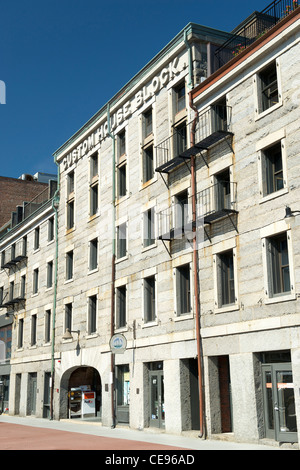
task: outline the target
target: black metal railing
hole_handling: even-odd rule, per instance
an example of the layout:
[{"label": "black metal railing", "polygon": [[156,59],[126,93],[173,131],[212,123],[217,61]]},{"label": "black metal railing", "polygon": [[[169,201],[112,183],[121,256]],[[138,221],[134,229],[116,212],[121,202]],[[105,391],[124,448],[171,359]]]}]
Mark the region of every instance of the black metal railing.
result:
[{"label": "black metal railing", "polygon": [[[229,134],[231,134],[232,128],[232,107],[221,105],[214,105],[204,112],[200,113],[196,120],[196,123],[194,131],[194,146],[202,149],[207,149]],[[194,121],[189,124],[189,131],[193,129]]]},{"label": "black metal railing", "polygon": [[237,182],[221,181],[213,185],[198,193],[196,197],[196,205],[197,217],[198,219],[203,218],[205,223],[210,223],[223,217],[228,214],[237,212]]},{"label": "black metal railing", "polygon": [[[214,144],[227,135],[231,133],[231,107],[220,105],[214,105],[205,111],[199,114],[197,118],[189,123],[178,131],[174,129],[173,135],[160,143],[155,147],[156,151],[156,171],[167,173],[187,159],[199,149],[207,149]],[[194,134],[194,147],[188,146],[188,139],[192,130]]]},{"label": "black metal railing", "polygon": [[[231,214],[237,213],[237,183],[226,181],[219,181],[219,182],[196,194],[196,219],[197,225],[205,224],[209,224]],[[192,207],[192,201],[190,196],[187,204],[173,204],[164,210],[158,212],[158,238],[162,240],[170,240],[182,238],[183,233],[190,234],[193,228]]]},{"label": "black metal railing", "polygon": [[255,12],[243,26],[233,34],[231,38],[229,39],[215,51],[215,62],[214,66],[215,70],[226,64],[230,60],[244,50],[263,35],[280,21],[300,6],[300,0],[275,0],[259,13]]},{"label": "black metal railing", "polygon": [[0,300],[0,308],[9,308],[9,307],[13,308],[13,306],[21,302],[25,302],[25,293],[22,288],[21,284],[17,284],[12,287],[11,286],[3,291],[2,297]]},{"label": "black metal railing", "polygon": [[161,142],[155,147],[156,151],[156,172],[160,169],[164,170],[172,160],[178,159],[182,153],[186,150],[187,146],[187,125],[183,126],[178,130],[175,128],[173,128],[173,134]]}]

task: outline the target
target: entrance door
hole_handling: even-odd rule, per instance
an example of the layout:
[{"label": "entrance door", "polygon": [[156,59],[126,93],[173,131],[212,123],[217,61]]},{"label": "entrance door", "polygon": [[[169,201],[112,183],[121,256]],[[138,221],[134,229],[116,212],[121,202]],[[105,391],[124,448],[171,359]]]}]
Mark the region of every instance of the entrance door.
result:
[{"label": "entrance door", "polygon": [[35,373],[31,373],[33,374],[29,374],[29,404],[28,402],[29,407],[28,411],[28,415],[35,415],[36,413],[36,405],[37,385],[37,374]]},{"label": "entrance door", "polygon": [[262,366],[264,393],[264,404],[266,437],[272,438],[280,442],[297,442],[297,429],[295,407],[293,378],[291,364],[267,364]]},{"label": "entrance door", "polygon": [[161,371],[149,371],[150,383],[150,426],[161,428],[165,428],[165,422],[164,399],[164,377],[162,369]]}]

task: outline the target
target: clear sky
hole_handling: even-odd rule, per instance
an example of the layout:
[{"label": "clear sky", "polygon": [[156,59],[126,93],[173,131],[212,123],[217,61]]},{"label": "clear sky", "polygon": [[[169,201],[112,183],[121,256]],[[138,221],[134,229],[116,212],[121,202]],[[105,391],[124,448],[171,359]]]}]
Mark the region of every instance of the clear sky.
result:
[{"label": "clear sky", "polygon": [[49,172],[57,173],[52,154],[65,142],[171,40],[190,22],[196,23],[229,32],[255,10],[261,11],[268,5],[269,1],[255,0],[240,1],[234,0],[152,0],[148,1],[136,0],[0,0],[0,79],[6,84],[6,104],[0,104],[0,146],[1,176],[19,177],[23,173]]}]

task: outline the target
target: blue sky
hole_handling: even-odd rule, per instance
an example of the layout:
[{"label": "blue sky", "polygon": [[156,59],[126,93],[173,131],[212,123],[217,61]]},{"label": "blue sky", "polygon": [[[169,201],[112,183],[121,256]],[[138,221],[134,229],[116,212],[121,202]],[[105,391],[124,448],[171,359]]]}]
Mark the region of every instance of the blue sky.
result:
[{"label": "blue sky", "polygon": [[1,176],[19,177],[23,173],[56,172],[52,154],[116,93],[179,32],[190,22],[197,23],[229,32],[255,10],[262,11],[270,3],[259,0],[237,1],[212,0],[208,1],[194,0],[151,0],[146,2],[135,0],[112,1],[91,0],[0,0],[0,79],[6,84],[6,105],[0,105],[0,140]]}]

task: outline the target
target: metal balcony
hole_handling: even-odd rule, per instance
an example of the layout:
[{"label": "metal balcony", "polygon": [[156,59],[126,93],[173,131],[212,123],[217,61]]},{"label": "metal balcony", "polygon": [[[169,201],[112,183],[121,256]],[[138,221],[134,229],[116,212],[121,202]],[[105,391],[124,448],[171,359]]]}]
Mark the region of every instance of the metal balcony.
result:
[{"label": "metal balcony", "polygon": [[[21,292],[20,286],[14,286],[14,288],[12,289],[6,289],[3,293],[2,299],[0,299],[0,308],[13,308],[14,306],[15,305],[25,301],[25,294]],[[20,292],[19,296],[16,292]]]},{"label": "metal balcony", "polygon": [[27,258],[26,251],[26,243],[25,239],[20,239],[17,243],[12,245],[7,249],[6,248],[5,253],[2,259],[1,269],[7,268],[11,268],[16,265],[23,260]]},{"label": "metal balcony", "polygon": [[[156,146],[156,161],[157,163],[156,172],[164,173],[168,173],[185,161],[189,161],[192,155],[196,155],[203,150],[207,150],[222,139],[233,135],[231,131],[231,107],[220,105],[215,105],[199,115],[196,120],[191,122],[183,129],[178,133],[175,128],[173,135]],[[194,126],[194,144],[191,148],[187,144],[189,135]]]},{"label": "metal balcony", "polygon": [[204,224],[210,224],[221,219],[226,216],[236,214],[237,200],[237,182],[221,181],[202,191],[197,194],[196,201],[197,217],[198,219],[203,218]]},{"label": "metal balcony", "polygon": [[233,215],[238,213],[236,209],[237,205],[236,201],[237,195],[237,183],[226,181],[221,181],[196,194],[196,222],[192,223],[192,202],[190,197],[187,204],[174,204],[162,211],[158,213],[158,239],[169,241],[182,238],[184,234],[189,237],[196,226],[209,225],[220,220],[225,217]]}]

